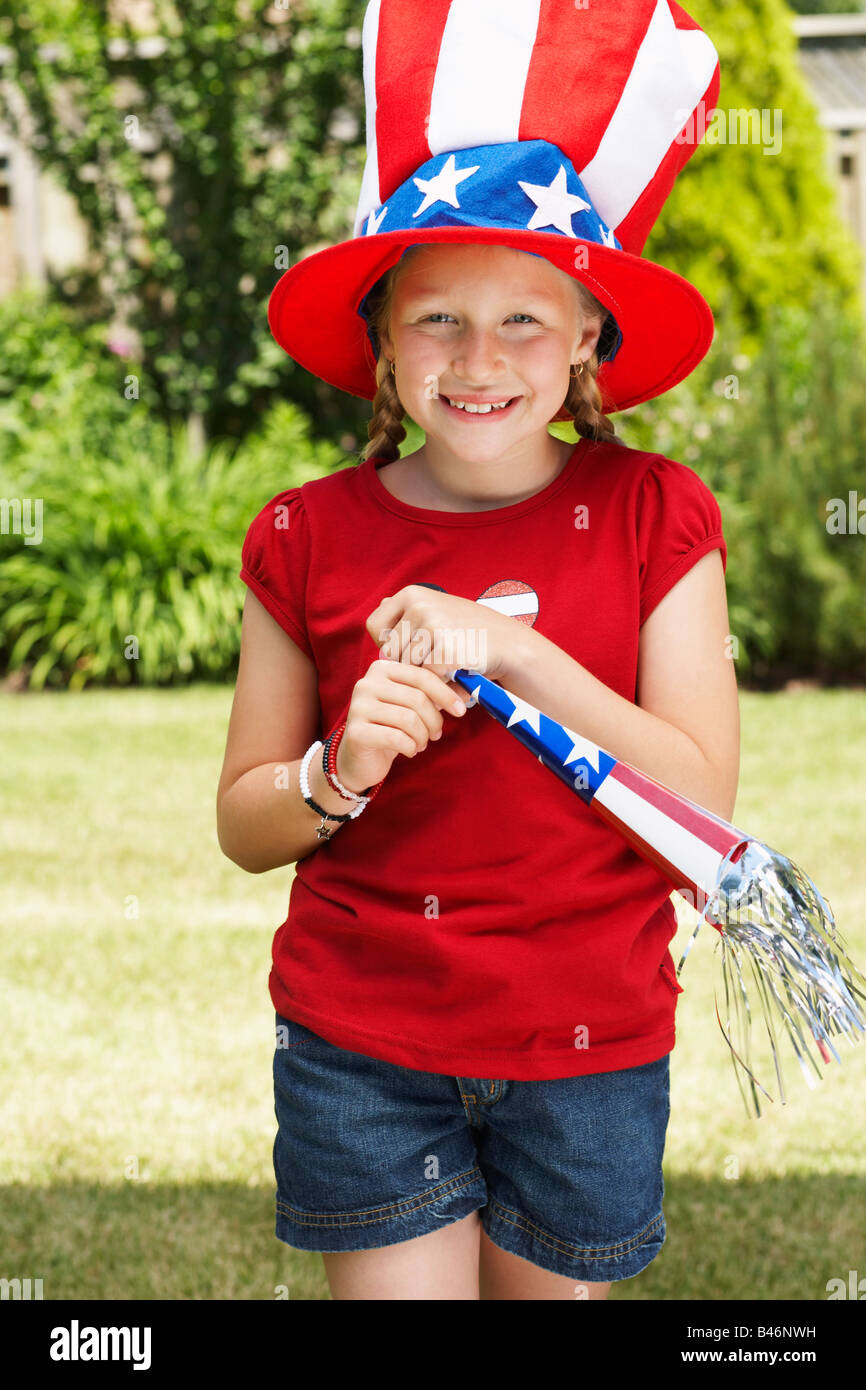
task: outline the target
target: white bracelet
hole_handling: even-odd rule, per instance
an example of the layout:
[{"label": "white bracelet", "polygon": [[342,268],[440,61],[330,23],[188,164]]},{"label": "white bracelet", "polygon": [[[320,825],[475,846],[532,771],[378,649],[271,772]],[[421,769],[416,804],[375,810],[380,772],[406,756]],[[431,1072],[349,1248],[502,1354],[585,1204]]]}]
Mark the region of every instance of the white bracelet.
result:
[{"label": "white bracelet", "polygon": [[313,743],[303,756],[300,768],[300,786],[305,802],[311,798],[311,790],[308,778],[308,770],[312,757],[317,750],[323,746],[322,741],[320,740]]},{"label": "white bracelet", "polygon": [[304,801],[322,817],[321,825],[317,828],[317,836],[322,839],[329,839],[333,832],[326,827],[326,820],[341,822],[355,818],[365,810],[366,801],[359,805],[351,812],[345,815],[339,816],[329,813],[315,803],[312,797],[308,774],[309,765],[313,756],[323,745],[322,741],[318,740],[311,745],[302,758],[299,771],[300,790]]}]

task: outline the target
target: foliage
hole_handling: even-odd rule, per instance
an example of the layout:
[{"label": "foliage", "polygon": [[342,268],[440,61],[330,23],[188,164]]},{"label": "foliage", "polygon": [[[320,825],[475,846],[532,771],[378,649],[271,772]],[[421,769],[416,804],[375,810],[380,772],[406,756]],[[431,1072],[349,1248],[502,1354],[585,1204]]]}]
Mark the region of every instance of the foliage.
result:
[{"label": "foliage", "polygon": [[[75,421],[78,429],[86,432],[90,452],[96,457],[109,450],[117,433],[128,428],[131,421],[126,378],[127,369],[111,348],[104,323],[85,323],[71,307],[33,288],[24,288],[0,299],[0,340],[4,345],[0,359],[0,456],[8,466],[19,453],[32,451],[31,434],[51,422]],[[140,395],[150,395],[138,368],[136,373]],[[50,446],[63,452],[63,439],[54,434]]]},{"label": "foliage", "polygon": [[[724,131],[725,143],[711,143],[710,131],[681,173],[645,245],[644,254],[685,276],[699,288],[717,313],[729,316],[741,328],[741,350],[754,357],[775,308],[803,306],[819,291],[851,319],[859,317],[859,250],[838,211],[836,194],[828,173],[826,136],[798,61],[791,12],[783,0],[690,0],[686,8],[709,35],[719,53],[721,76],[716,134]],[[746,112],[755,112],[750,125],[743,124]]]},{"label": "foliage", "polygon": [[866,679],[866,548],[859,530],[836,533],[829,529],[834,499],[843,499],[847,514],[849,493],[862,492],[866,466],[866,346],[862,330],[818,299],[811,306],[782,306],[769,315],[764,347],[754,360],[738,349],[736,328],[723,319],[711,352],[687,379],[667,395],[616,416],[618,432],[628,444],[679,459],[699,472],[719,500],[728,550],[727,581],[731,630],[740,642],[738,668],[758,682],[802,674],[830,679]]},{"label": "foliage", "polygon": [[363,105],[357,0],[293,0],[289,8],[224,0],[153,0],[155,34],[145,35],[113,20],[107,5],[83,0],[38,0],[26,7],[0,3],[0,39],[8,48],[0,94],[0,115],[74,200],[88,230],[93,253],[89,264],[59,278],[58,291],[105,320],[116,311],[132,330],[131,356],[152,383],[152,407],[163,414],[200,414],[207,435],[237,437],[245,432],[279,390],[315,408],[322,428],[339,423],[338,396],[292,363],[272,339],[266,320],[267,298],[280,273],[306,249],[344,236],[344,210],[360,184],[363,147],[358,115]]},{"label": "foliage", "polygon": [[58,426],[52,419],[30,432],[27,451],[0,474],[3,496],[42,502],[42,540],[33,546],[14,534],[3,536],[3,559],[0,565],[0,653],[9,671],[26,670],[30,689],[69,687],[72,691],[90,684],[174,684],[197,678],[227,679],[237,662],[243,587],[238,579],[242,538],[255,513],[278,491],[321,475],[344,461],[335,446],[310,441],[308,423],[291,403],[280,403],[241,450],[219,440],[201,458],[178,421],[169,426],[128,404],[126,428],[117,432],[110,454],[93,455],[86,418],[76,412]]}]

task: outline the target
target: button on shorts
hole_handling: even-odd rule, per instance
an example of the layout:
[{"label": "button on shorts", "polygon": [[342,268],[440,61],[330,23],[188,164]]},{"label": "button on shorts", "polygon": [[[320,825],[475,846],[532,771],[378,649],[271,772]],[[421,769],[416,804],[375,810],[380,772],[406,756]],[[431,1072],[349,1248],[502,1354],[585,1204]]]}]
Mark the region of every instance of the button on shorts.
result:
[{"label": "button on shorts", "polygon": [[496,1245],[554,1273],[589,1282],[618,1281],[637,1275],[658,1255],[665,1238],[662,1163],[669,1112],[669,1056],[624,1070],[542,1081],[458,1077],[406,1068],[335,1046],[302,1025],[276,1013],[277,1037],[273,1065],[277,1132],[273,1152],[276,1181],[276,1236],[297,1250],[325,1252],[362,1251],[413,1239],[479,1210],[483,1229]]}]

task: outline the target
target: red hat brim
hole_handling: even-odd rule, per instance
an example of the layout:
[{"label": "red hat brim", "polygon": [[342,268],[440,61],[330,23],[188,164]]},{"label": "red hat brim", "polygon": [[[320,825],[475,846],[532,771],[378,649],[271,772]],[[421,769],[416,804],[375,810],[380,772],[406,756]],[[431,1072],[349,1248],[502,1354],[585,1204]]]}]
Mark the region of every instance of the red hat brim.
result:
[{"label": "red hat brim", "polygon": [[[274,339],[300,365],[340,390],[372,401],[376,391],[375,360],[365,321],[356,310],[368,291],[410,244],[447,243],[502,245],[540,254],[562,271],[580,281],[613,313],[623,337],[616,358],[601,365],[597,378],[605,414],[625,409],[661,394],[689,375],[711,346],[714,327],[712,311],[700,292],[681,276],[645,258],[615,248],[545,232],[462,226],[445,226],[356,237],[307,256],[284,273],[271,293],[267,317]],[[587,247],[590,269],[575,269],[575,248]]]}]

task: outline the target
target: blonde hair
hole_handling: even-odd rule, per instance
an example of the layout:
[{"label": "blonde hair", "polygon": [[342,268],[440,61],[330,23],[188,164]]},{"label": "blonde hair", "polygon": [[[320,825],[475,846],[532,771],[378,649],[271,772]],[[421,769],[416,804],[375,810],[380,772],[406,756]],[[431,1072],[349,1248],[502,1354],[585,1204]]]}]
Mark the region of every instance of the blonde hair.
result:
[{"label": "blonde hair", "polygon": [[[390,461],[399,458],[399,444],[407,437],[403,422],[406,412],[398,393],[390,362],[380,350],[375,373],[377,389],[372,402],[372,417],[368,426],[369,441],[361,455],[363,461],[373,456]],[[562,409],[571,417],[576,432],[591,439],[622,443],[611,420],[603,413],[601,392],[596,379],[599,365],[597,347],[584,362],[584,371],[577,376],[571,376]],[[398,274],[404,262],[419,246],[415,246],[386,272],[371,290],[368,297],[368,323],[379,343],[387,331]],[[603,328],[609,312],[583,283],[575,278],[584,317],[600,320]]]}]

